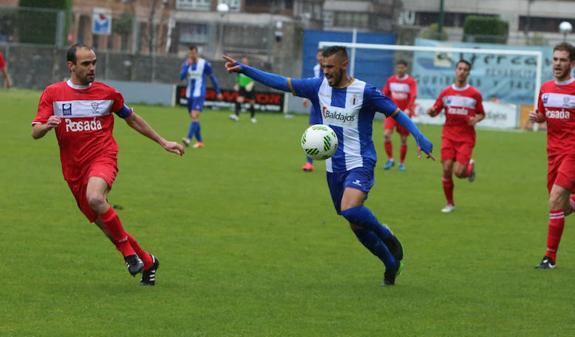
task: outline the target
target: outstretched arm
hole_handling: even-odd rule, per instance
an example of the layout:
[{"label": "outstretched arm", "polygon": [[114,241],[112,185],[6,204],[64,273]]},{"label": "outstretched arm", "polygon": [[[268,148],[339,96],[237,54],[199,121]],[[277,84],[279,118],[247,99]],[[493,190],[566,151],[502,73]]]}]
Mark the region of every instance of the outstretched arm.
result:
[{"label": "outstretched arm", "polygon": [[33,139],[39,139],[45,136],[47,132],[56,127],[60,124],[61,120],[61,118],[56,116],[50,116],[47,121],[46,123],[34,123],[32,127],[32,135]]},{"label": "outstretched arm", "polygon": [[225,65],[227,72],[234,72],[243,73],[253,79],[265,85],[273,88],[279,90],[287,92],[293,92],[290,83],[290,79],[276,74],[265,72],[255,68],[242,64],[238,62],[234,59],[228,56],[224,55],[224,59],[227,61]]},{"label": "outstretched arm", "polygon": [[405,113],[398,109],[392,116],[401,126],[409,131],[413,136],[421,150],[428,155],[429,158],[435,160],[432,154],[433,145],[421,132],[409,117]]},{"label": "outstretched arm", "polygon": [[180,156],[184,154],[184,149],[182,145],[176,142],[168,141],[162,137],[141,117],[134,112],[132,112],[129,116],[125,118],[126,123],[131,127],[143,135],[160,144],[166,151],[174,153],[180,155]]}]

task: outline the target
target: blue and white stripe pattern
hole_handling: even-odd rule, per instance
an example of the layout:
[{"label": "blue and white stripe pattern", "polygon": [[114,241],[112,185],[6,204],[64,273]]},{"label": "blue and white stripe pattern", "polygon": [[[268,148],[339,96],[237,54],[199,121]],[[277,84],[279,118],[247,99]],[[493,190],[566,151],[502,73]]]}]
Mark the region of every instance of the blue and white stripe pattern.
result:
[{"label": "blue and white stripe pattern", "polygon": [[187,84],[186,97],[204,97],[206,90],[206,75],[212,75],[212,70],[211,65],[204,58],[199,58],[196,63],[188,64],[186,60],[182,66],[181,75],[182,80],[187,78]]}]

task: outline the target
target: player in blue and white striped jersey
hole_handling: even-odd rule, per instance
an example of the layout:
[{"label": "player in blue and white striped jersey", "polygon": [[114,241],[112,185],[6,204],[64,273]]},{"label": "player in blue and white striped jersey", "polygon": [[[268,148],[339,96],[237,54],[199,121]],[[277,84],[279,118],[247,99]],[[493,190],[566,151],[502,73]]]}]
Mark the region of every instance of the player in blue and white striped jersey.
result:
[{"label": "player in blue and white striped jersey", "polygon": [[394,118],[402,126],[411,132],[420,148],[432,159],[432,143],[424,136],[410,119],[387,97],[374,87],[349,76],[347,72],[349,61],[345,48],[340,46],[324,48],[322,63],[324,78],[293,79],[266,72],[244,65],[225,55],[227,72],[241,72],[259,82],[276,89],[285,91],[309,99],[313,105],[312,113],[323,124],[328,125],[337,133],[339,144],[335,155],[326,161],[328,185],[336,211],[348,221],[354,233],[360,242],[385,264],[384,285],[393,285],[400,270],[403,251],[399,240],[386,226],[382,225],[368,208],[363,205],[374,182],[374,169],[376,162],[376,154],[372,139],[372,123],[376,112],[382,112],[389,118]]},{"label": "player in blue and white striped jersey", "polygon": [[188,146],[195,135],[197,141],[194,145],[194,148],[203,148],[204,146],[199,119],[204,103],[206,92],[206,76],[210,77],[213,86],[216,91],[218,100],[222,100],[222,96],[217,79],[214,74],[210,63],[204,59],[198,56],[198,52],[197,47],[192,45],[189,48],[188,58],[183,62],[180,73],[180,79],[187,81],[186,95],[188,103],[187,105],[191,120],[187,136],[182,139],[184,145]]}]

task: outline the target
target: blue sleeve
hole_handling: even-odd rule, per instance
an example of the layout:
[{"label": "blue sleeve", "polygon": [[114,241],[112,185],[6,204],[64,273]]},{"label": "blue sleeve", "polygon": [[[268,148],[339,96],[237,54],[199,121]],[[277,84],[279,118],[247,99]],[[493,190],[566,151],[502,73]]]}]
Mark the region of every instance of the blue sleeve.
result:
[{"label": "blue sleeve", "polygon": [[189,63],[188,65],[187,61],[184,61],[184,63],[182,65],[180,73],[180,80],[182,80],[186,79],[189,67]]},{"label": "blue sleeve", "polygon": [[323,80],[323,76],[318,78],[295,79],[291,80],[291,84],[293,89],[292,93],[296,96],[303,97],[310,99],[317,98],[319,89]]},{"label": "blue sleeve", "polygon": [[221,94],[220,88],[219,85],[217,78],[213,73],[213,70],[211,64],[208,62],[206,62],[204,70],[204,74],[209,76],[213,86],[215,90],[218,95]]},{"label": "blue sleeve", "polygon": [[289,79],[285,77],[275,74],[262,71],[256,68],[251,67],[240,63],[238,63],[240,66],[240,72],[241,72],[258,82],[275,89],[287,92],[290,92],[291,90],[288,83]]},{"label": "blue sleeve", "polygon": [[364,97],[367,98],[367,102],[372,110],[383,113],[387,117],[391,116],[398,108],[392,100],[386,96],[382,94],[380,90],[372,86],[368,86],[370,87],[366,87]]}]

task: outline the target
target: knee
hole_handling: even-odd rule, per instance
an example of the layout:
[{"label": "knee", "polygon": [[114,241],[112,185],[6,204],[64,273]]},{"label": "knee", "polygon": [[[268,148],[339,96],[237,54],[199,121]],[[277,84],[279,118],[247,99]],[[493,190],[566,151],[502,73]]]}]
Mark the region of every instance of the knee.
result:
[{"label": "knee", "polygon": [[359,225],[351,223],[349,224],[352,231],[357,232],[363,229],[363,227]]},{"label": "knee", "polygon": [[391,134],[386,131],[384,134],[384,139],[386,142],[391,141]]},{"label": "knee", "polygon": [[105,208],[106,204],[107,204],[105,196],[100,193],[91,192],[93,193],[87,193],[87,200],[89,205],[92,210],[98,213],[102,212],[98,212],[104,208]]}]

